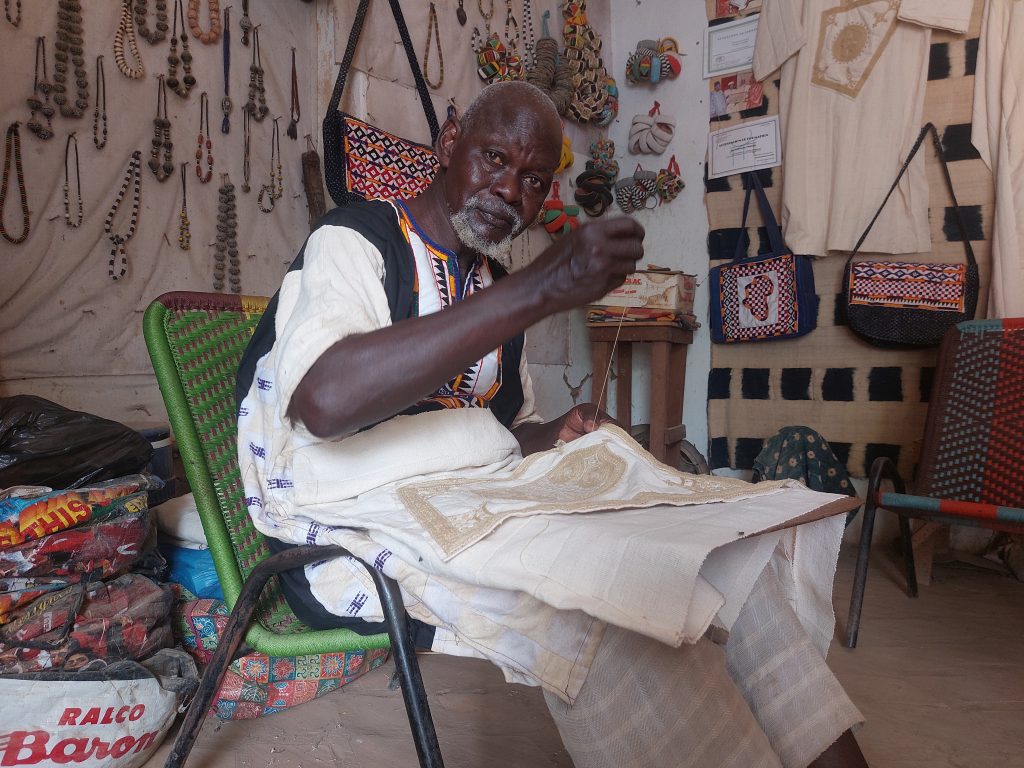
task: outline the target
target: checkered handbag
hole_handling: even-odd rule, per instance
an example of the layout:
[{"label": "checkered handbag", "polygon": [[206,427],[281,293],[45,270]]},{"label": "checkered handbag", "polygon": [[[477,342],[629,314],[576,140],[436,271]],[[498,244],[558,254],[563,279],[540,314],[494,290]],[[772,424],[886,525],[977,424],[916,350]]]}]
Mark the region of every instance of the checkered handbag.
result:
[{"label": "checkered handbag", "polygon": [[[360,0],[331,98],[322,126],[326,186],[334,202],[340,206],[361,199],[383,197],[394,198],[415,196],[427,187],[437,171],[438,164],[432,148],[403,138],[338,109],[348,74],[371,0]],[[399,0],[389,0],[390,5],[407,55],[431,134],[432,141],[436,141],[439,130],[436,114],[418,63],[400,5]]]},{"label": "checkered handbag", "polygon": [[[847,260],[843,283],[843,299],[848,325],[858,336],[877,346],[937,346],[949,327],[974,317],[979,289],[978,269],[936,129],[928,122],[923,128],[888,193]],[[882,210],[929,132],[932,139],[951,197],[966,256],[965,263],[930,263],[899,261],[853,261]]]},{"label": "checkered handbag", "polygon": [[746,194],[741,228],[745,232],[751,192],[756,194],[771,247],[771,251],[744,259],[746,243],[742,237],[738,241],[734,259],[725,265],[714,267],[709,271],[711,336],[714,343],[732,343],[793,338],[807,334],[816,327],[818,303],[810,260],[805,256],[793,254],[783,241],[782,235],[757,173],[746,174]]}]

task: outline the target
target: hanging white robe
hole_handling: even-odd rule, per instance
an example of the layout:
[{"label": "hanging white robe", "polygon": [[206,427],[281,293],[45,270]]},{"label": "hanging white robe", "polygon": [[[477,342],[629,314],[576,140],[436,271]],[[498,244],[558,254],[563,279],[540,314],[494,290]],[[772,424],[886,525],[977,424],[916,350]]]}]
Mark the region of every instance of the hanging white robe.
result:
[{"label": "hanging white robe", "polygon": [[1018,0],[988,0],[984,12],[974,91],[972,142],[993,173],[995,188],[995,207],[991,242],[992,264],[988,310],[989,318],[1024,317],[1024,181],[1024,51],[1021,46],[1024,36],[1024,4]]}]

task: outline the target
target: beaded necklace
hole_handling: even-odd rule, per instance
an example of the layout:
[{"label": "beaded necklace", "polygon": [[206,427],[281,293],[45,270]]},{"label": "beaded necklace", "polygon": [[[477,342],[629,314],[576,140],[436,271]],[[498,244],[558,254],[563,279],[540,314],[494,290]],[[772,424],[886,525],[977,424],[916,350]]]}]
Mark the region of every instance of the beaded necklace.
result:
[{"label": "beaded necklace", "polygon": [[494,13],[494,0],[489,0],[489,10],[485,13],[483,6],[483,0],[477,0],[478,9],[481,15],[484,20],[486,29],[489,34],[490,30],[490,22]]},{"label": "beaded necklace", "polygon": [[[114,282],[124,277],[127,272],[128,263],[126,245],[136,232],[140,208],[141,176],[140,172],[141,154],[140,150],[135,150],[132,154],[120,188],[104,223],[104,230],[111,241],[111,253],[108,274]],[[127,193],[129,186],[133,186],[132,208],[128,230],[123,234],[113,232],[113,220]],[[120,256],[120,270],[115,273],[115,263]]]},{"label": "beaded necklace", "polygon": [[214,290],[220,291],[224,290],[225,262],[227,261],[228,280],[231,292],[241,293],[239,251],[237,245],[237,217],[234,187],[227,174],[221,174],[221,185],[218,191],[218,219],[214,258]]},{"label": "beaded necklace", "polygon": [[[212,137],[209,126],[209,106],[207,93],[203,91],[200,96],[200,114],[199,129],[195,159],[195,171],[200,183],[207,183],[211,180],[214,161],[212,153]],[[206,161],[207,167],[205,175],[202,168],[202,160],[204,145],[207,153]],[[205,122],[205,141],[204,138],[204,120]]]},{"label": "beaded necklace", "polygon": [[[58,5],[57,40],[55,44],[54,101],[58,106],[63,117],[80,118],[88,107],[88,85],[83,46],[82,6],[79,0],[59,0]],[[76,96],[73,103],[69,102],[66,87],[69,58],[74,67],[76,90]]]},{"label": "beaded necklace", "polygon": [[[167,85],[180,97],[187,98],[196,83],[196,79],[192,74],[192,62],[193,58],[189,48],[189,41],[185,25],[184,11],[181,0],[175,0],[175,6],[173,28],[169,46]],[[177,76],[177,72],[179,61],[182,65],[183,75],[180,81]],[[180,38],[178,32],[178,25],[179,17],[181,22]],[[181,46],[181,55],[178,57],[178,49],[179,39]]]},{"label": "beaded necklace", "polygon": [[[8,242],[16,245],[25,241],[30,233],[30,214],[27,199],[27,192],[24,176],[21,152],[21,142],[18,122],[13,122],[7,129],[5,143],[5,155],[2,182],[0,186],[0,235]],[[12,155],[14,163],[19,191],[23,223],[23,233],[17,237],[12,237],[7,231],[3,224],[3,212],[6,206],[6,201],[8,193],[12,160]]]},{"label": "beaded necklace", "polygon": [[[169,119],[167,108],[167,97],[165,79],[163,75],[158,75],[156,114],[153,120],[154,131],[150,149],[151,158],[148,162],[148,166],[159,182],[163,182],[173,174],[173,161],[172,157],[173,145],[171,138],[171,123]],[[163,149],[163,163],[160,162],[160,154]]]},{"label": "beaded necklace", "polygon": [[[281,160],[278,118],[274,118],[273,123],[269,169],[269,183],[262,186],[257,201],[259,209],[265,213],[269,213],[274,209],[275,201],[283,195],[283,180]],[[264,204],[265,195],[268,203]]]},{"label": "beaded necklace", "polygon": [[207,31],[203,31],[199,25],[199,14],[200,0],[188,0],[188,23],[193,36],[205,44],[213,44],[219,40],[221,32],[221,25],[219,7],[219,0],[208,0],[208,17],[211,28]]},{"label": "beaded necklace", "polygon": [[[113,46],[115,62],[120,72],[129,79],[141,79],[145,73],[145,69],[139,53],[132,16],[130,0],[122,0],[122,9],[117,29],[115,33]],[[125,55],[125,42],[133,61],[137,62],[137,67],[129,64]]]},{"label": "beaded necklace", "polygon": [[21,0],[16,0],[16,10],[15,15],[12,19],[11,12],[11,0],[5,0],[5,13],[7,21],[11,23],[14,27],[18,27],[20,25],[22,16],[22,5]]},{"label": "beaded necklace", "polygon": [[262,67],[259,36],[259,24],[252,28],[253,40],[253,49],[247,102],[244,108],[255,121],[262,122],[270,112],[266,102],[266,96],[264,82],[264,71]]},{"label": "beaded necklace", "polygon": [[293,140],[297,140],[297,124],[301,116],[299,98],[295,54],[295,48],[291,47],[291,88],[290,111],[290,121],[285,133]]},{"label": "beaded necklace", "polygon": [[506,14],[504,28],[505,47],[506,51],[504,57],[504,71],[500,74],[499,79],[506,80],[517,80],[523,78],[523,62],[518,52],[520,41],[520,30],[512,10],[512,0],[506,0]]},{"label": "beaded necklace", "polygon": [[250,183],[251,179],[251,165],[250,161],[251,139],[251,132],[250,111],[243,109],[242,112],[243,134],[243,182],[241,186],[242,193],[249,193],[251,189]]},{"label": "beaded necklace", "polygon": [[[50,103],[50,94],[52,87],[48,81],[47,74],[45,37],[37,37],[33,94],[26,100],[31,112],[26,127],[39,138],[45,140],[53,137],[52,119],[55,109]],[[42,113],[46,122],[45,126],[37,119],[36,112]]]},{"label": "beaded necklace", "polygon": [[523,0],[522,20],[523,18],[522,31],[524,46],[523,63],[526,68],[532,67],[534,63],[535,41],[535,34],[532,17],[532,0]]},{"label": "beaded necklace", "polygon": [[186,160],[180,167],[180,172],[182,191],[182,202],[179,214],[179,223],[178,244],[180,250],[187,251],[190,249],[190,223],[187,211],[187,168],[189,164]]},{"label": "beaded necklace", "polygon": [[[67,139],[64,162],[65,170],[65,176],[63,190],[64,217],[67,225],[72,228],[78,228],[83,223],[83,205],[81,185],[78,144],[75,132],[71,132]],[[77,217],[72,220],[69,187],[69,168],[68,163],[69,153],[72,142],[74,143],[77,193]]]},{"label": "beaded necklace", "polygon": [[[441,47],[439,35],[439,27],[435,5],[432,1],[429,6],[429,16],[427,34],[424,56],[423,75],[426,82],[430,87],[436,90],[441,88],[444,81],[444,70],[443,51]],[[432,31],[438,54],[439,66],[439,77],[436,83],[431,80],[429,74],[429,66],[431,35]]]},{"label": "beaded necklace", "polygon": [[253,25],[249,15],[249,0],[242,0],[243,15],[240,21],[240,31],[241,29],[240,40],[241,44],[245,46],[249,46],[250,35]]},{"label": "beaded necklace", "polygon": [[[94,115],[93,136],[94,144],[98,150],[103,149],[107,143],[108,129],[108,122],[106,108],[106,97],[105,74],[103,64],[103,54],[97,56],[96,63],[96,72],[97,94],[94,109]],[[102,119],[102,133],[100,129]]]},{"label": "beaded necklace", "polygon": [[223,61],[224,95],[221,101],[221,109],[223,116],[221,127],[221,132],[227,135],[230,131],[230,123],[229,116],[233,109],[233,103],[229,95],[230,50],[230,7],[224,9],[223,42]]},{"label": "beaded necklace", "polygon": [[167,0],[156,0],[155,4],[156,16],[155,30],[150,30],[147,25],[148,7],[148,0],[135,0],[134,9],[134,17],[138,30],[138,34],[149,43],[154,45],[163,41],[166,37],[169,28],[167,18]]}]

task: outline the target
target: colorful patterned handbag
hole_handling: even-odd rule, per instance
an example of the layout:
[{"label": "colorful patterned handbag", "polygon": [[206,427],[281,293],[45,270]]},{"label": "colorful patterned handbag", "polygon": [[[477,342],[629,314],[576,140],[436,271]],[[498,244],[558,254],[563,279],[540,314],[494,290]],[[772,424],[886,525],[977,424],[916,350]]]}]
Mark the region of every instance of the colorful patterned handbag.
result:
[{"label": "colorful patterned handbag", "polygon": [[818,303],[810,260],[805,256],[795,255],[785,244],[775,217],[756,173],[748,173],[741,228],[745,230],[752,191],[756,194],[771,247],[771,251],[749,258],[742,258],[745,252],[745,243],[742,236],[738,242],[734,259],[725,265],[714,267],[709,271],[711,335],[716,344],[794,338],[810,333],[816,326]]},{"label": "colorful patterned handbag", "polygon": [[[356,200],[381,197],[396,198],[416,196],[427,187],[439,168],[432,147],[407,140],[338,109],[347,77],[371,0],[360,0],[329,105],[322,124],[326,186],[334,202],[340,206]],[[418,63],[398,0],[389,0],[407,56],[430,130],[432,142],[436,140],[439,130],[436,114]]]},{"label": "colorful patterned handbag", "polygon": [[[889,191],[855,246],[846,263],[843,285],[843,294],[848,326],[861,338],[878,346],[937,346],[949,327],[974,317],[979,289],[978,269],[936,129],[928,122],[923,128]],[[966,255],[966,262],[961,264],[894,261],[853,261],[856,255],[929,131],[953,202],[953,208]]]}]

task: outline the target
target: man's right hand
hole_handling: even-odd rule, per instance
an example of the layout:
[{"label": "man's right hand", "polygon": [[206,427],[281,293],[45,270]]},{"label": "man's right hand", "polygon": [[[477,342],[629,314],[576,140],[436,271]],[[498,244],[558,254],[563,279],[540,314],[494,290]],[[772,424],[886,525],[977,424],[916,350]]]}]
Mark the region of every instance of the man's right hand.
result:
[{"label": "man's right hand", "polygon": [[621,285],[629,274],[636,270],[636,264],[643,256],[644,229],[634,218],[626,216],[619,216],[586,223],[570,234],[560,238],[523,271],[537,281],[538,289],[552,312],[562,311],[596,301],[613,289]]}]

